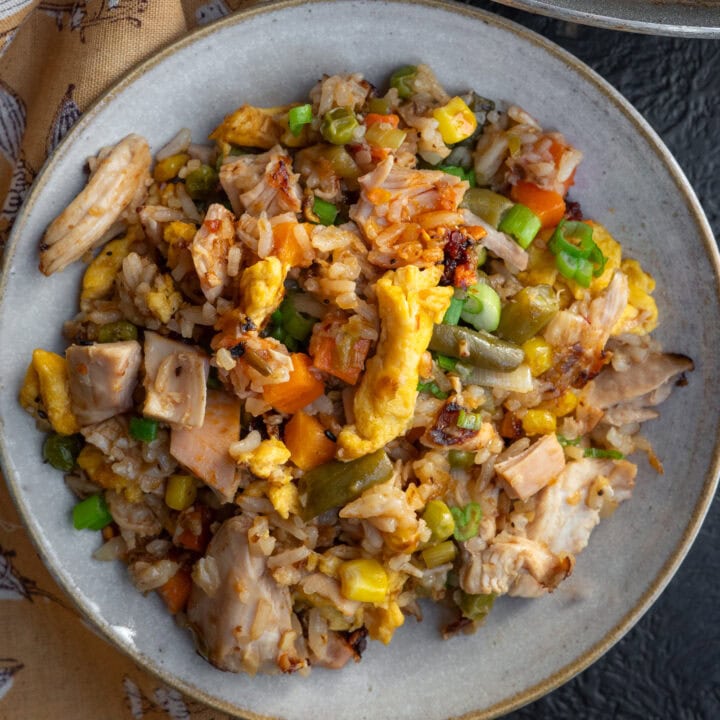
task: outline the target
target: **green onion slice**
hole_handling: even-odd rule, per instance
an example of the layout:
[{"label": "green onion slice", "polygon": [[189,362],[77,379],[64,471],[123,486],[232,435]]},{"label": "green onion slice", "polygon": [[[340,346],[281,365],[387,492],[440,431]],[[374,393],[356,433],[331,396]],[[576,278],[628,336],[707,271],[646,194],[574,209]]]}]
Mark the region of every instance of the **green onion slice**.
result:
[{"label": "green onion slice", "polygon": [[459,297],[453,297],[442,321],[444,324],[455,325],[459,322],[463,310],[464,300]]},{"label": "green onion slice", "polygon": [[455,522],[455,529],[453,535],[456,540],[460,542],[470,539],[478,534],[479,528],[483,515],[481,506],[476,502],[470,502],[464,508],[454,507],[449,508]]},{"label": "green onion slice", "polygon": [[610,449],[592,448],[586,448],[584,452],[584,457],[592,458],[620,460],[625,458],[624,454],[619,451]]},{"label": "green onion slice", "polygon": [[524,250],[531,244],[543,224],[540,219],[526,206],[518,203],[514,205],[505,212],[499,224],[498,229],[512,236]]},{"label": "green onion slice", "polygon": [[461,316],[464,321],[471,325],[477,330],[483,330],[487,332],[493,332],[498,328],[500,321],[502,306],[499,296],[495,290],[485,283],[477,283],[467,289],[467,295]]},{"label": "green onion slice", "polygon": [[419,382],[417,388],[418,392],[432,394],[435,398],[443,400],[449,398],[449,393],[442,391],[439,386],[435,381],[431,381],[427,382]]},{"label": "green onion slice", "polygon": [[469,412],[461,408],[456,422],[458,428],[475,431],[479,430],[482,425],[482,417],[480,414]]},{"label": "green onion slice", "polygon": [[113,519],[102,496],[98,494],[89,497],[77,504],[73,509],[73,524],[76,530],[84,529],[97,530],[101,530],[113,521]]},{"label": "green onion slice", "polygon": [[288,113],[288,122],[289,128],[293,135],[297,137],[302,131],[303,126],[309,124],[313,120],[312,107],[310,104],[304,104],[290,109]]},{"label": "green onion slice", "polygon": [[321,224],[328,226],[334,223],[339,211],[337,207],[331,203],[317,197],[315,197],[313,205],[313,212],[318,218]]},{"label": "green onion slice", "polygon": [[557,434],[557,438],[560,445],[564,447],[569,446],[577,446],[580,442],[580,438],[569,438],[564,436],[560,434]]},{"label": "green onion slice", "polygon": [[129,429],[131,437],[137,440],[148,443],[153,441],[157,438],[158,425],[158,421],[149,418],[131,417],[129,424]]}]

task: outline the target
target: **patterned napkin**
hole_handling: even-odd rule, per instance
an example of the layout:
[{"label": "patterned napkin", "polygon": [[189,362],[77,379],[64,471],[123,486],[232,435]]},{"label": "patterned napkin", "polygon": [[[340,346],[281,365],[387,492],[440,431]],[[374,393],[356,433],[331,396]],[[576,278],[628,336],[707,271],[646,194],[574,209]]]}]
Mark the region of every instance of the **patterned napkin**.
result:
[{"label": "patterned napkin", "polygon": [[[129,69],[197,26],[226,15],[246,3],[235,0],[0,0],[0,251],[5,242],[15,216],[44,160],[86,108]],[[227,716],[186,698],[148,674],[88,628],[41,563],[22,525],[0,476],[0,718],[7,720],[168,720],[226,720]]]}]

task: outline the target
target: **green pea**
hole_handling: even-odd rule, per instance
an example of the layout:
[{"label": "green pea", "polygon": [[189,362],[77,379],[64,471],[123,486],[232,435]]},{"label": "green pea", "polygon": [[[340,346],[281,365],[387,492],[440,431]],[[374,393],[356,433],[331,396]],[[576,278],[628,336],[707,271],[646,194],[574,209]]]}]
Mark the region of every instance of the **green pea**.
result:
[{"label": "green pea", "polygon": [[101,343],[106,343],[133,340],[137,340],[138,334],[137,327],[128,321],[122,320],[102,325],[98,331],[98,341]]},{"label": "green pea", "polygon": [[47,436],[43,444],[43,458],[53,467],[64,472],[70,472],[75,466],[77,457],[83,445],[83,440],[81,436],[77,435],[61,435],[56,433],[52,433]]},{"label": "green pea", "polygon": [[218,179],[218,173],[211,167],[207,165],[202,165],[188,174],[185,179],[185,186],[188,193],[193,200],[199,200],[204,199],[217,189]]}]

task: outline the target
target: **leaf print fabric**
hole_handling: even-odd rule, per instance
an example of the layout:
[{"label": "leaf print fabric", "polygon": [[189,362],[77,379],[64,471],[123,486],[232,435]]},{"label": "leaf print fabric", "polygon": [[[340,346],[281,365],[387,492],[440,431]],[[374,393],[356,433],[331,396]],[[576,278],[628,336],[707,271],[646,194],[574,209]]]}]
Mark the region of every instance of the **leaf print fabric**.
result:
[{"label": "leaf print fabric", "polygon": [[[229,14],[245,3],[233,0],[0,0],[0,254],[26,193],[46,159],[86,109],[129,69],[193,28]],[[0,475],[0,717],[4,720],[59,718],[77,720],[228,720],[228,716],[211,710],[151,677],[88,627],[42,565],[15,510],[4,481]],[[62,482],[59,475],[47,479]]]}]

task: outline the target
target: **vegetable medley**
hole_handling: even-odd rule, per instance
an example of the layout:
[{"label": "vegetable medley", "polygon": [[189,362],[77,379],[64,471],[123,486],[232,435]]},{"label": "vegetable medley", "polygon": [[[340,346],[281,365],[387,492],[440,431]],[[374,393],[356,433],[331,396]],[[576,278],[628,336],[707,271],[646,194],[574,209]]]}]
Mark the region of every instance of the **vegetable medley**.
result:
[{"label": "vegetable medley", "polygon": [[49,275],[80,259],[86,263],[77,313],[63,328],[69,344],[64,354],[35,349],[19,398],[47,434],[42,453],[79,498],[71,517],[76,528],[103,532],[96,560],[123,559],[138,590],[155,592],[194,634],[199,652],[220,669],[251,672],[303,671],[314,665],[337,669],[360,658],[368,638],[388,643],[408,616],[422,617],[421,598],[446,603],[456,614],[444,635],[481,625],[500,595],[535,597],[550,592],[570,574],[595,525],[631,495],[637,469],[625,456],[641,450],[660,473],[663,467],[640,428],[693,362],[681,355],[664,354],[650,335],[658,321],[653,279],[607,230],[567,197],[583,155],[558,131],[546,131],[523,109],[498,104],[472,91],[450,96],[426,65],[399,68],[380,89],[357,74],[324,76],[303,102],[265,109],[246,104],[229,114],[210,136],[213,145],[196,144],[184,129],[152,158],[146,139],[132,134],[90,159],[88,185],[49,227],[40,246],[40,269]]}]

